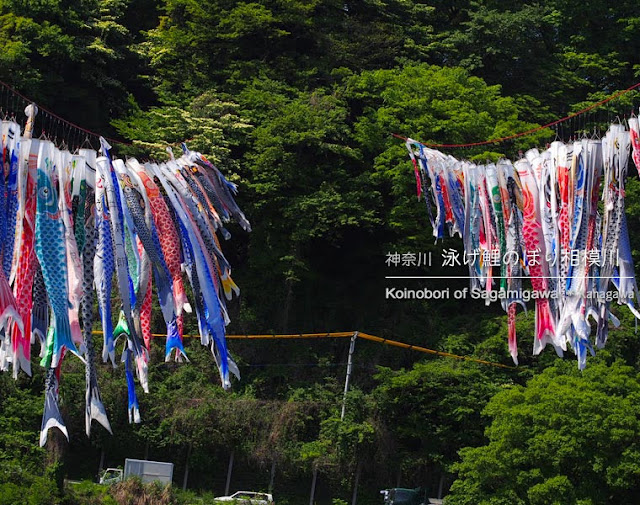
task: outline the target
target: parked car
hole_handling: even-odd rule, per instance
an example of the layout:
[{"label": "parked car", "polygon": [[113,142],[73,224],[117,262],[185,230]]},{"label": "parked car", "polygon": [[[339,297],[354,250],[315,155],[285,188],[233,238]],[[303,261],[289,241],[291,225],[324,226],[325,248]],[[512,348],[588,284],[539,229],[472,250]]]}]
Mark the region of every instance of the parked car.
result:
[{"label": "parked car", "polygon": [[275,505],[272,495],[273,494],[247,491],[239,491],[229,496],[217,497],[214,499],[214,503],[229,503],[235,505]]},{"label": "parked car", "polygon": [[424,492],[421,488],[410,489],[404,488],[394,488],[382,490],[379,492],[383,495],[384,501],[384,505],[425,505],[428,503]]},{"label": "parked car", "polygon": [[100,477],[99,482],[100,484],[109,485],[117,483],[123,480],[123,470],[120,468],[107,468]]},{"label": "parked car", "polygon": [[405,488],[392,488],[379,491],[383,495],[384,505],[442,505],[443,500],[439,498],[427,498],[425,490],[422,488],[409,489]]}]

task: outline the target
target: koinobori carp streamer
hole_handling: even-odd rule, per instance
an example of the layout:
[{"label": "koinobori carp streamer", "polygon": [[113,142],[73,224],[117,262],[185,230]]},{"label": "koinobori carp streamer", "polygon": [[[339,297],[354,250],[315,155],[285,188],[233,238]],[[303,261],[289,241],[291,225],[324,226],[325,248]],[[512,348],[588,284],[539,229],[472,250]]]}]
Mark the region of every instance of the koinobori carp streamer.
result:
[{"label": "koinobori carp streamer", "polygon": [[[533,353],[537,354],[550,343],[560,356],[569,347],[575,352],[581,370],[586,364],[587,353],[603,347],[607,340],[609,323],[620,324],[610,309],[612,299],[628,307],[638,319],[640,314],[636,309],[638,294],[625,211],[625,183],[630,157],[640,172],[640,129],[637,118],[631,118],[630,131],[620,124],[612,124],[603,139],[581,139],[568,144],[556,140],[543,152],[533,148],[513,164],[509,159],[481,165],[459,160],[411,139],[406,143],[416,176],[418,196],[424,198],[436,240],[457,234],[463,239],[465,262],[468,266],[471,288],[489,295],[496,291],[508,318],[508,336],[509,350],[514,362],[518,362],[515,322],[516,307],[520,305],[526,310],[522,294],[522,277],[529,277],[535,305],[535,330]],[[488,303],[492,296],[483,296]],[[496,274],[500,282],[495,284]]]},{"label": "koinobori carp streamer", "polygon": [[[246,232],[252,229],[234,199],[237,189],[206,157],[183,146],[183,155],[166,163],[142,163],[135,159],[119,160],[111,157],[109,144],[101,138],[101,153],[85,148],[73,154],[48,140],[34,139],[14,121],[1,121],[3,171],[0,178],[0,369],[31,374],[31,345],[40,342],[41,365],[46,368],[46,390],[40,442],[46,444],[48,428],[57,427],[68,436],[58,405],[58,388],[61,381],[61,365],[68,352],[77,355],[86,365],[86,431],[89,436],[93,419],[112,431],[100,394],[94,360],[96,351],[92,333],[94,320],[101,322],[104,335],[102,358],[116,366],[116,348],[121,347],[128,388],[130,422],[140,422],[134,374],[144,391],[148,391],[148,365],[151,337],[151,308],[155,293],[166,327],[165,360],[189,361],[183,343],[184,313],[194,309],[202,344],[210,348],[219,370],[223,388],[231,387],[229,373],[240,375],[226,347],[225,326],[230,322],[225,302],[240,291],[232,280],[230,266],[223,253],[217,236],[231,237],[224,225],[234,218]],[[191,305],[185,293],[185,282],[189,283],[194,299]],[[117,289],[120,306],[112,307],[112,289]],[[36,108],[30,105],[25,111],[31,122]],[[96,319],[93,308],[96,300],[100,315]]]}]

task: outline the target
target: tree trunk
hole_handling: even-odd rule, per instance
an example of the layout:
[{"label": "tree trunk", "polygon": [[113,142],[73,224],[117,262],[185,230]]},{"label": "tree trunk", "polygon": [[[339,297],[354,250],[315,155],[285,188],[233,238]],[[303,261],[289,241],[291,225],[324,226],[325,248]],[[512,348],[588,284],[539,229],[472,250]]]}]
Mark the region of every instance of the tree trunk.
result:
[{"label": "tree trunk", "polygon": [[440,478],[438,490],[438,499],[441,499],[442,497],[444,481],[444,473],[441,473]]},{"label": "tree trunk", "polygon": [[352,505],[357,505],[357,498],[359,481],[361,473],[362,465],[362,460],[360,459],[357,464],[353,490],[352,499]]},{"label": "tree trunk", "polygon": [[282,331],[287,333],[289,324],[289,315],[292,302],[293,298],[293,282],[294,281],[290,280],[285,281],[287,290],[283,306],[282,325]]},{"label": "tree trunk", "polygon": [[293,303],[294,287],[294,283],[299,281],[292,272],[296,267],[298,260],[298,245],[293,246],[290,254],[292,259],[290,267],[292,271],[287,276],[285,283],[286,293],[283,305],[281,329],[285,333],[289,331],[289,319],[291,307]]},{"label": "tree trunk", "polygon": [[100,460],[99,462],[98,475],[100,475],[104,469],[105,452],[104,447],[101,447]]},{"label": "tree trunk", "polygon": [[270,477],[270,481],[268,489],[268,492],[271,494],[273,492],[275,476],[276,466],[276,459],[274,458],[272,462]]},{"label": "tree trunk", "polygon": [[49,430],[46,446],[47,452],[46,458],[47,472],[50,478],[55,482],[59,492],[62,493],[64,488],[64,479],[65,473],[64,456],[66,452],[68,443],[66,438],[62,432],[56,428]]}]

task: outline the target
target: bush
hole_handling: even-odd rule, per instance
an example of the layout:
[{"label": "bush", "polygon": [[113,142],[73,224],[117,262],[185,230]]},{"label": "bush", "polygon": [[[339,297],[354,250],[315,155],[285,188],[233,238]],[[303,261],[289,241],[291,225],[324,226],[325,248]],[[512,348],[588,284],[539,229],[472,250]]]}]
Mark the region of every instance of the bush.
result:
[{"label": "bush", "polygon": [[176,501],[170,485],[163,486],[159,483],[143,484],[139,478],[133,477],[114,485],[110,488],[110,492],[118,505],[176,505]]},{"label": "bush", "polygon": [[0,505],[55,505],[60,503],[60,500],[56,493],[56,487],[54,482],[44,477],[32,477],[25,485],[21,485],[11,482],[6,482],[0,485]]},{"label": "bush", "polygon": [[97,484],[88,480],[85,480],[78,484],[71,485],[66,488],[66,505],[117,505],[116,501],[109,493],[109,488],[103,485]]}]

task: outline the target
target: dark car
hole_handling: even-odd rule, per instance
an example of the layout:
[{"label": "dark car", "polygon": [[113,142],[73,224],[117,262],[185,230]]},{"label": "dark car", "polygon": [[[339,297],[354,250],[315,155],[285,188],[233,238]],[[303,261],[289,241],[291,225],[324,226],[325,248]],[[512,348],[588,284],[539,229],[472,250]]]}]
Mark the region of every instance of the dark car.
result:
[{"label": "dark car", "polygon": [[394,488],[380,491],[384,496],[384,505],[426,505],[428,502],[426,498],[426,494],[422,488],[409,489],[407,488]]}]

